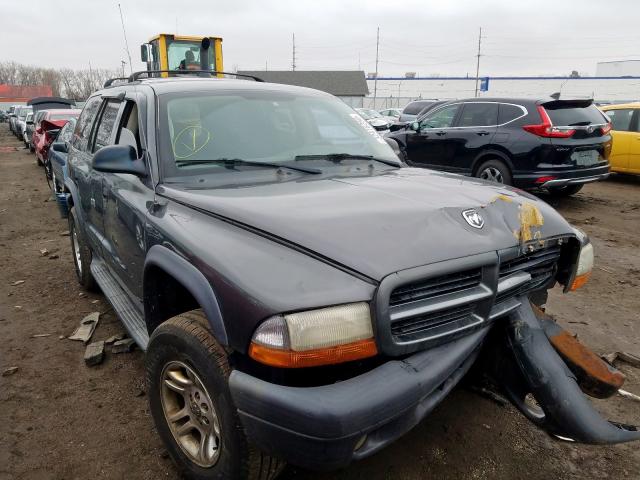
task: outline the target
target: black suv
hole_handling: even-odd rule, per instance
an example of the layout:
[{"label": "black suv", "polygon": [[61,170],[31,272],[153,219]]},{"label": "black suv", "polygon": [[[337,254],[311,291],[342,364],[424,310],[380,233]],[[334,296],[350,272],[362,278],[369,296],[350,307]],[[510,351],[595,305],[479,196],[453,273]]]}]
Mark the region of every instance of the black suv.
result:
[{"label": "black suv", "polygon": [[609,173],[608,156],[611,148],[610,123],[590,100],[569,100],[550,98],[542,100],[475,98],[448,102],[432,110],[404,129],[392,133],[388,136],[397,141],[407,162],[413,166],[430,168],[473,176],[530,190],[543,189],[555,195],[570,195],[579,191],[585,183],[606,178]]},{"label": "black suv", "polygon": [[640,433],[602,419],[579,390],[586,375],[591,394],[598,382],[587,375],[589,370],[562,359],[551,344],[560,329],[529,302],[543,303],[545,291],[559,281],[568,291],[583,285],[593,265],[593,249],[588,238],[542,201],[507,187],[402,165],[392,148],[363,118],[335,97],[316,90],[244,80],[197,78],[140,79],[134,74],[129,83],[104,89],[89,98],[77,123],[68,152],[69,229],[77,276],[84,288],[100,287],[132,337],[146,353],[147,392],[155,425],[175,463],[187,478],[274,478],[285,462],[316,469],[338,468],[373,454],[421,422],[475,364],[506,389],[513,402],[537,425],[557,435],[579,441],[606,443],[637,439]]}]

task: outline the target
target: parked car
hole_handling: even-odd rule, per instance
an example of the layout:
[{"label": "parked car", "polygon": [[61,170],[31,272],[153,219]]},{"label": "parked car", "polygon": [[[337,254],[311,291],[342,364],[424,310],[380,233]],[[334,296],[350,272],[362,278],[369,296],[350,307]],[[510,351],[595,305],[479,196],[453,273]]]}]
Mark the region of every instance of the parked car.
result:
[{"label": "parked car", "polygon": [[385,133],[389,131],[390,122],[383,117],[376,111],[371,109],[357,108],[355,110],[376,130],[380,132]]},{"label": "parked car", "polygon": [[425,113],[427,109],[433,106],[437,102],[442,102],[435,99],[429,100],[419,100],[413,101],[406,105],[400,115],[398,119],[398,123],[406,123],[414,121],[423,113]]},{"label": "parked car", "polygon": [[525,189],[544,189],[552,194],[562,196],[574,194],[586,183],[606,178],[609,174],[609,153],[611,149],[610,122],[590,100],[549,98],[538,100],[510,98],[506,99],[476,98],[447,102],[432,110],[408,128],[389,134],[398,143],[405,159],[411,165],[468,175]]},{"label": "parked car", "polygon": [[11,132],[15,134],[15,125],[18,111],[21,106],[19,105],[14,105],[12,106],[11,106],[8,112],[9,118],[8,120],[9,124],[9,128]]},{"label": "parked car", "polygon": [[54,109],[56,110],[46,110],[40,120],[39,125],[34,132],[32,141],[34,145],[35,149],[36,158],[39,165],[44,165],[45,160],[47,159],[49,147],[59,130],[66,122],[72,118],[77,118],[80,113],[80,110],[61,109],[63,110]]},{"label": "parked car", "polygon": [[[545,291],[558,281],[569,292],[585,283],[593,266],[593,248],[587,237],[541,200],[505,186],[422,169],[404,167],[386,141],[342,101],[324,92],[286,85],[234,80],[178,77],[146,79],[97,91],[86,103],[71,140],[68,154],[69,230],[77,279],[87,289],[98,284],[132,337],[146,353],[147,396],[156,428],[182,475],[188,478],[274,478],[285,461],[308,468],[339,468],[377,452],[419,423],[476,363],[504,385],[514,403],[536,424],[558,437],[589,443],[612,443],[640,439],[640,430],[605,421],[581,392],[578,381],[589,391],[589,374],[558,355],[547,336],[562,335],[574,349],[577,341],[531,305],[530,299],[543,304]],[[585,356],[618,381],[622,375],[584,348]]]},{"label": "parked car", "polygon": [[26,127],[26,118],[28,114],[32,112],[31,107],[22,107],[18,115],[16,123],[16,136],[21,140],[23,140]]},{"label": "parked car", "polygon": [[430,101],[426,103],[426,106],[423,104],[417,115],[409,114],[401,115],[401,118],[408,118],[411,120],[401,121],[400,122],[400,118],[394,123],[390,126],[390,131],[392,132],[404,129],[408,126],[414,121],[420,121],[428,112],[437,107],[445,103],[445,101]]},{"label": "parked car", "polygon": [[44,165],[47,176],[50,179],[51,187],[56,198],[60,213],[62,218],[67,218],[68,212],[68,204],[67,199],[69,192],[65,185],[68,175],[67,157],[71,138],[77,122],[77,118],[71,118],[67,122],[60,130],[49,148],[47,160]]},{"label": "parked car", "polygon": [[22,138],[25,148],[31,149],[31,136],[33,132],[34,128],[33,129],[34,123],[34,116],[33,112],[29,112],[25,119],[25,125],[23,133],[23,138]]},{"label": "parked car", "polygon": [[609,157],[611,171],[619,173],[636,174],[640,174],[640,103],[632,103],[628,104],[614,104],[601,107],[611,121],[612,127],[611,135],[613,140],[612,148]]},{"label": "parked car", "polygon": [[37,135],[36,132],[40,126],[40,123],[47,111],[45,110],[39,110],[34,114],[33,119],[33,125],[27,129],[31,131],[30,142],[30,152],[35,153],[35,146],[34,137]]},{"label": "parked car", "polygon": [[393,119],[393,121],[397,121],[402,113],[402,109],[396,108],[390,108],[388,109],[380,110],[379,113],[385,117],[389,117]]},{"label": "parked car", "polygon": [[7,121],[9,117],[9,114],[3,110],[0,110],[0,123],[3,123]]}]

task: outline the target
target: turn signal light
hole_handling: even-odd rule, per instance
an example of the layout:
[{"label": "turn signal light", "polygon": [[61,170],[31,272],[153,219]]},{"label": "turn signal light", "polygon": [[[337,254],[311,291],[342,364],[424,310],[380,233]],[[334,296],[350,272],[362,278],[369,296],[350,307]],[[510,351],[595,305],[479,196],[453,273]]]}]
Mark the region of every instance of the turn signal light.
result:
[{"label": "turn signal light", "polygon": [[377,348],[373,338],[350,343],[324,348],[303,351],[281,350],[269,347],[252,342],[250,345],[249,352],[250,357],[259,362],[271,366],[285,368],[297,368],[310,367],[341,363],[369,357],[377,355]]},{"label": "turn signal light", "polygon": [[591,275],[591,271],[587,273],[579,276],[576,276],[569,289],[570,291],[574,291],[580,288],[586,284],[589,279]]}]

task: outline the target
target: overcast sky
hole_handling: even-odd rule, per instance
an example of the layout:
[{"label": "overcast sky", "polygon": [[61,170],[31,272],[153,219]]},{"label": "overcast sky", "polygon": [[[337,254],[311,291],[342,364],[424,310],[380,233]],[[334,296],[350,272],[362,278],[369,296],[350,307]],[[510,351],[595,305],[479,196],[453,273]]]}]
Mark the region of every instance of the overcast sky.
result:
[{"label": "overcast sky", "polygon": [[[360,69],[375,72],[376,27],[380,26],[380,56],[379,71],[381,76],[402,75],[409,70],[422,75],[475,75],[478,29],[483,28],[480,75],[516,75],[567,74],[574,70],[592,76],[598,61],[640,59],[640,32],[637,27],[640,14],[640,0],[553,0],[463,0],[418,1],[414,0],[359,1],[339,0],[194,0],[160,1],[120,0],[134,69],[143,69],[138,46],[159,32],[222,36],[225,68],[254,69],[290,69],[292,58],[292,34],[296,33],[297,69]],[[0,0],[0,61],[12,60],[40,66],[84,68],[92,67],[119,68],[121,60],[127,60],[117,1],[106,0],[22,1]]]}]

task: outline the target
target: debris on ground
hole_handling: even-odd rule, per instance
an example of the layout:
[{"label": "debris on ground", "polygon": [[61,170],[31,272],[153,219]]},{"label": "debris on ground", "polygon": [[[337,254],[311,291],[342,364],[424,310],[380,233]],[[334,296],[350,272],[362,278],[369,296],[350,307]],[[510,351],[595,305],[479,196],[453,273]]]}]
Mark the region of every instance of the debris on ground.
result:
[{"label": "debris on ground", "polygon": [[78,340],[87,343],[90,339],[98,323],[100,312],[93,312],[84,317],[77,329],[74,331],[72,335],[68,337],[71,340]]},{"label": "debris on ground", "polygon": [[135,347],[135,341],[129,337],[125,339],[119,340],[114,343],[111,350],[113,354],[122,353],[127,353],[132,351]]},{"label": "debris on ground", "polygon": [[17,372],[17,370],[20,368],[16,366],[11,366],[13,367],[9,367],[4,370],[3,369],[2,376],[5,377],[10,376]]},{"label": "debris on ground", "polygon": [[25,283],[25,280],[20,280],[13,282],[11,285],[11,286],[15,286],[20,285]]},{"label": "debris on ground", "polygon": [[14,308],[18,310],[21,310],[23,307],[19,305],[15,305]]},{"label": "debris on ground", "polygon": [[100,303],[99,302],[99,301],[97,298],[96,300],[92,300],[91,303],[94,304]]},{"label": "debris on ground", "polygon": [[79,292],[78,296],[81,298],[86,297],[86,293],[82,292]]},{"label": "debris on ground", "polygon": [[47,248],[42,248],[44,249],[40,249],[40,252],[41,256],[48,256],[50,252],[49,251]]},{"label": "debris on ground", "polygon": [[104,341],[98,341],[87,345],[84,356],[84,360],[87,366],[93,366],[98,365],[102,363],[104,359],[104,355],[105,345]]},{"label": "debris on ground", "polygon": [[612,352],[614,353],[604,354],[600,357],[612,366],[613,366],[615,361],[619,360],[628,364],[635,367],[640,368],[640,358],[636,355],[626,352]]},{"label": "debris on ground", "polygon": [[70,234],[70,232],[68,231],[64,231],[66,232],[62,232],[61,231],[60,236],[69,236]]},{"label": "debris on ground", "polygon": [[47,337],[51,336],[51,333],[45,333],[41,334],[35,334],[30,337],[34,338],[40,338]]},{"label": "debris on ground", "polygon": [[629,398],[633,400],[638,401],[640,402],[640,396],[634,394],[630,392],[620,389],[619,391],[618,389],[618,394],[626,398]]},{"label": "debris on ground", "polygon": [[112,344],[120,340],[122,340],[126,338],[126,334],[121,332],[122,333],[120,333],[113,335],[106,340],[105,339],[105,344],[110,345],[108,344]]},{"label": "debris on ground", "polygon": [[51,256],[50,254],[48,258],[51,260],[52,259],[58,259],[59,257],[59,255],[57,254],[52,254]]}]

